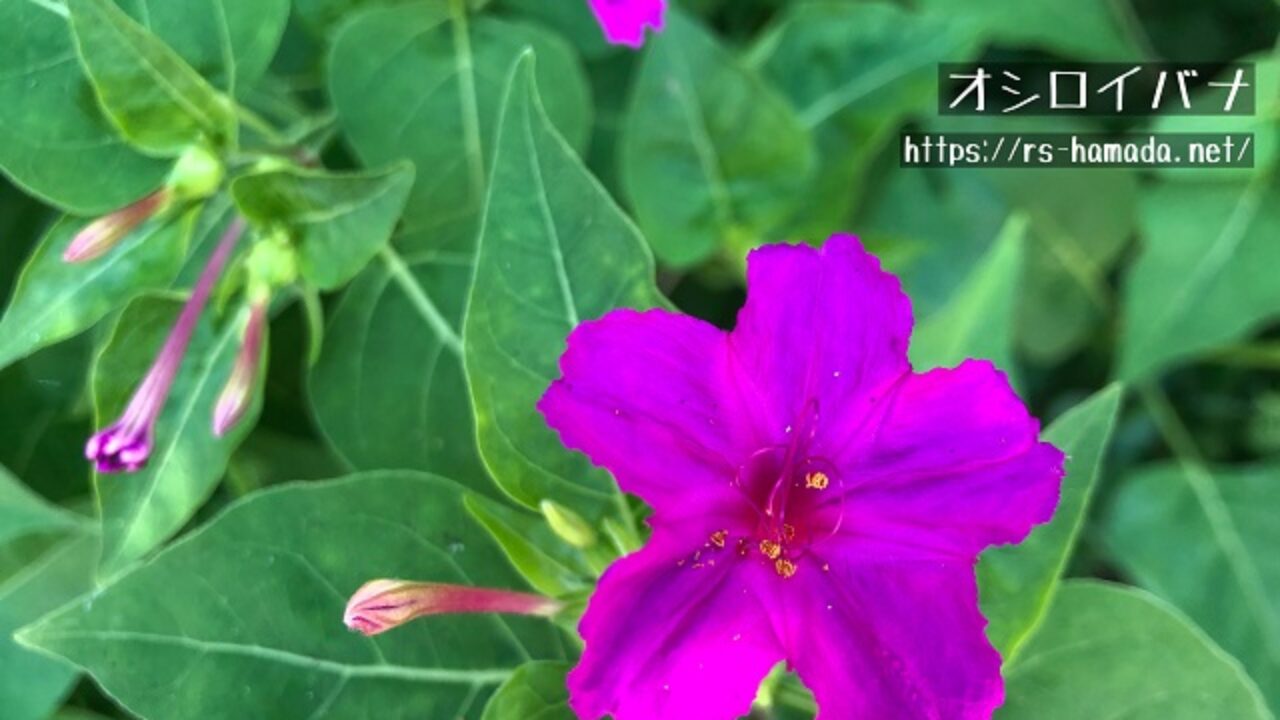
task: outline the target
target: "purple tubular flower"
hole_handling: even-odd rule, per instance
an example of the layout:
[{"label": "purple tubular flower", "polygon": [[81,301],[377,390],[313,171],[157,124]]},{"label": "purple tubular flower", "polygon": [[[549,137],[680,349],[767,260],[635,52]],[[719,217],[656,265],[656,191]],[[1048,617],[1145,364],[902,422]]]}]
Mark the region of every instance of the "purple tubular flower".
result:
[{"label": "purple tubular flower", "polygon": [[344,623],[351,630],[370,637],[399,626],[416,618],[430,615],[468,613],[500,613],[550,617],[562,608],[559,602],[542,596],[504,590],[435,583],[423,583],[386,579],[367,582],[350,599],[344,613]]},{"label": "purple tubular flower", "polygon": [[86,444],[85,454],[100,473],[134,472],[146,466],[152,448],[155,423],[165,403],[194,331],[212,290],[245,228],[244,219],[237,218],[226,230],[201,274],[191,294],[153,364],[119,419],[113,424],[93,435]]},{"label": "purple tubular flower", "polygon": [[172,194],[168,188],[162,188],[125,207],[98,218],[83,228],[72,240],[64,252],[62,258],[64,262],[71,263],[84,262],[98,258],[113,248],[134,229],[165,206]]},{"label": "purple tubular flower", "polygon": [[598,20],[608,41],[614,44],[621,44],[638,48],[644,43],[646,26],[660,32],[663,27],[666,0],[589,0],[591,8]]},{"label": "purple tubular flower", "polygon": [[263,339],[269,301],[265,298],[251,302],[249,317],[241,344],[231,374],[216,403],[213,420],[214,436],[221,437],[240,420],[251,401],[261,359]]},{"label": "purple tubular flower", "polygon": [[617,720],[730,719],[747,714],[761,679],[783,659],[814,692],[823,720],[862,718],[988,719],[1004,698],[999,656],[985,638],[974,571],[977,555],[988,545],[1020,541],[1056,508],[1063,470],[1063,453],[1038,440],[1039,428],[996,367],[970,360],[955,368],[914,374],[906,357],[913,316],[899,284],[852,236],[834,236],[822,248],[776,245],[755,250],[749,258],[747,302],[730,334],[690,317],[663,311],[617,311],[574,330],[561,361],[562,377],[551,386],[538,406],[565,442],[614,474],[623,490],[639,495],[653,507],[651,542],[607,569],[581,623],[586,652],[568,680],[571,706],[586,720],[610,714]]}]

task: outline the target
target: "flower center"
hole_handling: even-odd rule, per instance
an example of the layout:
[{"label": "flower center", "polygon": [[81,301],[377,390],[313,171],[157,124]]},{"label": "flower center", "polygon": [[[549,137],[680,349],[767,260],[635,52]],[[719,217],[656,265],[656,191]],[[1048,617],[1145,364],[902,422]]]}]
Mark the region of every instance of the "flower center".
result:
[{"label": "flower center", "polygon": [[739,553],[745,555],[756,555],[771,564],[779,577],[788,578],[796,573],[815,545],[837,533],[843,520],[842,481],[834,466],[824,458],[805,454],[799,443],[764,448],[754,453],[739,469],[733,483],[750,503],[756,514],[753,536],[740,539]]}]

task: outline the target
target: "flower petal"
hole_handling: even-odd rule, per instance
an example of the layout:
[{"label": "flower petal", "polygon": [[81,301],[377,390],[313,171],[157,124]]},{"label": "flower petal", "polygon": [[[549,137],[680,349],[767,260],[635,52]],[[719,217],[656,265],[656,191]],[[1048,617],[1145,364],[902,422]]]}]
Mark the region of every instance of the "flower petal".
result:
[{"label": "flower petal", "polygon": [[828,571],[799,572],[786,584],[788,662],[814,694],[819,707],[818,720],[843,720],[847,718],[893,718],[903,720],[987,720],[1004,699],[999,657],[984,635],[986,622],[977,609],[977,588],[971,563],[913,563],[893,565],[866,565],[842,562],[838,552],[832,554]]},{"label": "flower petal", "polygon": [[[754,590],[759,583],[776,579],[756,558],[740,557],[733,546],[705,549],[696,561],[691,557],[689,538],[672,530],[658,530],[646,548],[615,563],[603,576],[579,628],[586,644],[581,661],[568,678],[571,708],[584,720],[595,720],[609,713],[616,720],[733,720],[748,713],[762,678],[784,657],[766,611]],[[707,531],[708,525],[693,531]]]},{"label": "flower petal", "polygon": [[933,371],[905,379],[889,402],[877,427],[856,440],[840,463],[844,475],[853,481],[845,494],[843,531],[866,539],[861,555],[885,560],[918,557],[951,557],[970,560],[988,545],[1021,541],[1035,524],[1049,521],[1057,504],[1065,457],[1055,447],[1038,441],[1039,423],[1031,417],[1002,374],[986,361],[967,361],[955,369]]},{"label": "flower petal", "polygon": [[906,354],[912,325],[911,306],[897,279],[880,268],[879,261],[863,249],[856,237],[839,235],[829,238],[820,251],[804,245],[768,245],[755,250],[748,257],[747,298],[731,340],[735,352],[775,419],[784,426],[805,422],[808,415],[818,415],[815,451],[822,453],[824,445],[841,443],[855,429],[887,387],[910,370]]},{"label": "flower petal", "polygon": [[740,399],[725,334],[704,321],[660,310],[645,311],[617,310],[596,321],[584,323],[572,332],[561,360],[562,378],[552,384],[538,406],[567,447],[585,452],[596,463],[613,472],[623,490],[640,495],[659,512],[685,510],[695,496],[715,505],[715,496],[738,503],[739,497],[730,486],[739,465],[759,446],[750,404]]},{"label": "flower petal", "polygon": [[590,5],[600,24],[607,39],[612,43],[640,47],[644,42],[646,26],[658,32],[663,28],[665,5],[665,0],[590,0]]}]

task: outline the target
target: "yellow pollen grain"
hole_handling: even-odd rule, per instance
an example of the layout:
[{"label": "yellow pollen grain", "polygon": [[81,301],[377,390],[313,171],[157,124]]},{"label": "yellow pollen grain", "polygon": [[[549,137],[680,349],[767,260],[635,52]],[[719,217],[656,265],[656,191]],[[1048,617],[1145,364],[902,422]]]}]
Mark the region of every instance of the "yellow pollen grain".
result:
[{"label": "yellow pollen grain", "polygon": [[782,527],[782,536],[784,540],[788,542],[794,540],[796,533],[794,526],[785,523]]},{"label": "yellow pollen grain", "polygon": [[830,480],[826,474],[820,471],[814,471],[805,475],[805,487],[809,489],[824,490],[829,486]]},{"label": "yellow pollen grain", "polygon": [[793,576],[796,572],[797,568],[795,563],[784,558],[778,558],[775,562],[775,570],[779,576],[785,579]]},{"label": "yellow pollen grain", "polygon": [[774,541],[765,539],[761,541],[759,545],[760,552],[768,558],[772,560],[779,558],[782,549],[780,544]]},{"label": "yellow pollen grain", "polygon": [[728,534],[726,530],[718,530],[710,535],[709,540],[710,544],[718,548],[724,548],[726,543],[727,536]]}]

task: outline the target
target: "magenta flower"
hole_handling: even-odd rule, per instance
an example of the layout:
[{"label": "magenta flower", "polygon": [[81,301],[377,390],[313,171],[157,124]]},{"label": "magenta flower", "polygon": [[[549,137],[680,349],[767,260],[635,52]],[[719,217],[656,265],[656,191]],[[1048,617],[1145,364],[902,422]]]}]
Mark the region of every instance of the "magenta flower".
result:
[{"label": "magenta flower", "polygon": [[350,599],[344,612],[343,622],[350,630],[369,636],[380,634],[417,618],[445,614],[495,613],[547,617],[555,615],[562,607],[558,601],[538,595],[505,590],[436,583],[428,583],[389,579],[368,581]]},{"label": "magenta flower", "polygon": [[646,26],[658,32],[663,28],[666,0],[589,0],[591,8],[598,20],[608,41],[614,44],[624,44],[638,49],[644,43]]},{"label": "magenta flower", "polygon": [[197,324],[212,291],[245,227],[244,221],[238,217],[227,229],[203,270],[191,294],[153,364],[119,419],[113,424],[93,435],[86,444],[85,453],[100,473],[135,472],[147,464],[154,441],[154,427],[167,398]]},{"label": "magenta flower", "polygon": [[730,334],[690,317],[663,311],[617,311],[574,330],[561,361],[563,376],[550,387],[539,407],[569,447],[583,451],[654,508],[649,545],[607,569],[579,627],[587,648],[568,681],[572,708],[587,720],[610,714],[617,720],[728,720],[747,714],[761,679],[783,659],[814,692],[823,719],[918,718],[961,720],[988,718],[1004,699],[999,656],[985,638],[974,571],[977,555],[989,545],[1021,541],[1035,524],[1047,521],[1056,507],[1064,457],[1056,448],[1038,441],[1039,428],[998,370],[984,361],[916,375],[907,360],[912,310],[898,283],[850,236],[834,236],[822,248],[778,245],[758,249],[749,257],[748,300]]}]

